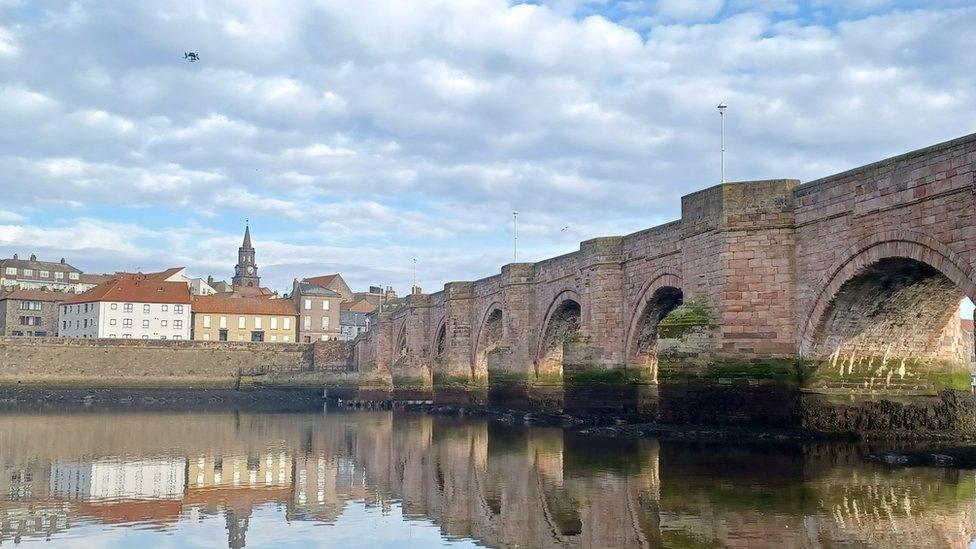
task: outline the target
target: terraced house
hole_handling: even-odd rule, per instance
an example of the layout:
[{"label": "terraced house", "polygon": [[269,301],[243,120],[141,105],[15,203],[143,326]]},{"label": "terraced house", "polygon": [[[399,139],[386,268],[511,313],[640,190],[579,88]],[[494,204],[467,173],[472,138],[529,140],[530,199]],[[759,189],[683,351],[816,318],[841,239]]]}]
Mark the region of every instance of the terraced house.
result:
[{"label": "terraced house", "polygon": [[214,296],[194,296],[192,301],[194,311],[192,337],[196,340],[260,342],[297,342],[298,314],[292,301],[287,299],[275,299],[260,297],[228,297],[216,295]]},{"label": "terraced house", "polygon": [[36,290],[15,289],[7,292],[0,291],[0,335],[5,336],[40,337],[52,337],[58,335],[58,304],[69,296],[63,292],[56,292]]},{"label": "terraced house", "polygon": [[35,255],[31,255],[28,259],[20,259],[16,253],[12,258],[0,259],[0,287],[7,289],[13,288],[57,291],[80,292],[90,289],[94,286],[82,279],[82,272],[61,258],[59,262],[39,261]]},{"label": "terraced house", "polygon": [[59,335],[69,338],[99,338],[181,340],[190,339],[191,307],[190,293],[186,283],[161,280],[157,277],[138,273],[120,273],[110,280],[84,293],[69,297],[60,305],[59,324]]}]

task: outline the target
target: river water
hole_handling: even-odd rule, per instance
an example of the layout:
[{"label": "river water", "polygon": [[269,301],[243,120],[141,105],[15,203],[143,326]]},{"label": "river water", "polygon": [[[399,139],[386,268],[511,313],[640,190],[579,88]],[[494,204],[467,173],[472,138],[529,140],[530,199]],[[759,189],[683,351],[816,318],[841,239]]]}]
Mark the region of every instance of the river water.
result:
[{"label": "river water", "polygon": [[0,546],[31,545],[82,547],[600,547],[914,547],[967,547],[976,534],[976,472],[956,469],[898,468],[864,461],[866,448],[838,443],[745,445],[593,437],[554,428],[508,426],[495,422],[384,412],[259,413],[239,412],[72,412],[0,412]]}]

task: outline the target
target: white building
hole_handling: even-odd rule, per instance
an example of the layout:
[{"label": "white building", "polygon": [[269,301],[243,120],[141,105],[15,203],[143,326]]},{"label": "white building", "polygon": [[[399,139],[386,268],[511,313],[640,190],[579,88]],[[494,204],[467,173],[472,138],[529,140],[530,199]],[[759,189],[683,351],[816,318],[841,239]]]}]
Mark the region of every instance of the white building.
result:
[{"label": "white building", "polygon": [[170,282],[142,274],[119,273],[115,278],[86,292],[72,297],[61,303],[59,311],[59,336],[69,338],[102,338],[190,340],[191,320],[191,303],[188,285],[184,282]]}]

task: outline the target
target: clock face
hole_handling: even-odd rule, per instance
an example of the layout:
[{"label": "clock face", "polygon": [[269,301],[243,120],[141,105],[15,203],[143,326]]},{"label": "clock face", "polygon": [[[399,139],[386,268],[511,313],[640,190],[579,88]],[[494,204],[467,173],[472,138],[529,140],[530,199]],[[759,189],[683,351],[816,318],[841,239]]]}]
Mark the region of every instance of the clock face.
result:
[{"label": "clock face", "polygon": [[247,273],[249,274],[253,274],[254,270],[253,266],[248,266],[247,269]]}]

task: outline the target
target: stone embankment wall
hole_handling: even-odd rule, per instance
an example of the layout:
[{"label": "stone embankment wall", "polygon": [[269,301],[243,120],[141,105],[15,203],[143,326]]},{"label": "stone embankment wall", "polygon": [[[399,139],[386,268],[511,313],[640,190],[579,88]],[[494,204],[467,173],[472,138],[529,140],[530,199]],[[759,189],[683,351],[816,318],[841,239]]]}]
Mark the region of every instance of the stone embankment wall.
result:
[{"label": "stone embankment wall", "polygon": [[348,385],[352,372],[351,347],[347,342],[285,343],[133,340],[34,338],[0,337],[0,386],[20,385],[48,387],[135,388],[167,387],[174,388],[233,388],[260,385],[275,387],[326,387]]}]

